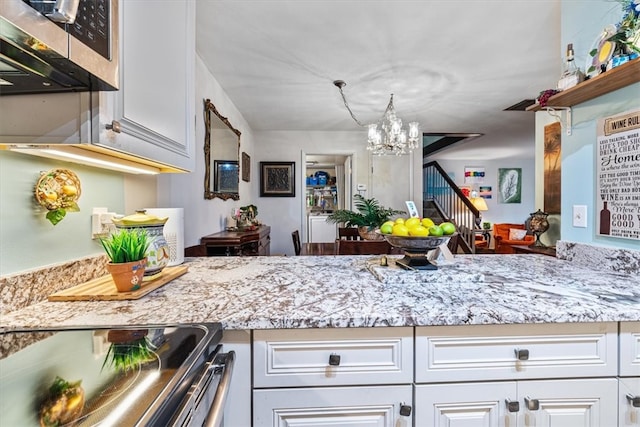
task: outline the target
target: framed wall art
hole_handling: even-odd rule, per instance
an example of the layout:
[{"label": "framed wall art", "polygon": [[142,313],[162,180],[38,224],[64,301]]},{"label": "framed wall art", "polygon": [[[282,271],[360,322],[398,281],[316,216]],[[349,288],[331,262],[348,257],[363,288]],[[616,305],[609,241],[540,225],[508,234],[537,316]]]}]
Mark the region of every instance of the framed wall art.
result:
[{"label": "framed wall art", "polygon": [[498,203],[521,203],[522,173],[522,168],[498,168]]},{"label": "framed wall art", "polygon": [[250,182],[250,157],[247,153],[243,152],[242,151],[241,158],[241,168],[242,180],[246,182]]},{"label": "framed wall art", "polygon": [[561,200],[561,126],[559,122],[555,122],[544,127],[544,212],[551,214],[560,214]]},{"label": "framed wall art", "polygon": [[260,162],[260,197],[295,197],[295,162]]}]

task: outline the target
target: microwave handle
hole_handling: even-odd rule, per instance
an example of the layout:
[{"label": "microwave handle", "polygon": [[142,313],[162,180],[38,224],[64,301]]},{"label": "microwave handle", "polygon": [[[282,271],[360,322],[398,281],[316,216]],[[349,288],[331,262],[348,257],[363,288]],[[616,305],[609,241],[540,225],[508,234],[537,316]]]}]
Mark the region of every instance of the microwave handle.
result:
[{"label": "microwave handle", "polygon": [[221,363],[225,366],[223,375],[221,379],[216,393],[205,422],[202,426],[209,427],[218,427],[222,424],[224,408],[226,402],[226,398],[229,391],[231,378],[233,371],[235,359],[235,351],[230,351],[225,354],[224,361]]},{"label": "microwave handle", "polygon": [[53,12],[46,15],[48,18],[55,22],[73,24],[75,21],[79,5],[80,0],[57,0]]}]

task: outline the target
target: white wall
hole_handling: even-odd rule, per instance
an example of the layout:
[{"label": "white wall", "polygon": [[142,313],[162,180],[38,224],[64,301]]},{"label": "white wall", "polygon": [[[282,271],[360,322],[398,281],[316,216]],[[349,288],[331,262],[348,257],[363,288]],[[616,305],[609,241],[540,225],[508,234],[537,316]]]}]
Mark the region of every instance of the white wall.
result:
[{"label": "white wall", "polygon": [[[242,115],[228,97],[215,78],[203,63],[199,56],[196,56],[196,96],[194,100],[196,105],[195,142],[195,171],[185,174],[161,175],[158,179],[158,207],[183,207],[185,218],[185,247],[199,245],[201,237],[225,229],[225,219],[231,212],[233,208],[255,203],[252,189],[258,182],[256,157],[253,153],[254,149],[253,133]],[[205,171],[204,158],[204,99],[210,99],[220,114],[228,118],[230,123],[241,132],[241,144],[240,151],[249,154],[251,158],[251,179],[249,183],[240,180],[239,191],[240,201],[215,199],[207,201],[204,197],[204,175]]]},{"label": "white wall", "polygon": [[[343,132],[295,131],[265,131],[255,133],[255,156],[261,161],[292,161],[296,163],[296,194],[294,198],[272,197],[259,197],[259,171],[256,169],[255,182],[252,186],[253,197],[259,210],[259,216],[263,222],[271,226],[271,253],[293,255],[291,232],[299,228],[304,239],[306,229],[304,203],[303,168],[304,170],[303,154],[353,154],[353,194],[357,194],[356,188],[358,183],[367,185],[367,192],[363,194],[366,198],[375,197],[384,205],[398,209],[405,209],[404,201],[410,198],[421,204],[421,188],[412,196],[410,192],[411,186],[410,163],[415,161],[409,156],[389,156],[372,158],[366,148],[366,131]],[[388,185],[391,180],[397,184],[390,190]],[[369,173],[375,164],[374,174]]]}]

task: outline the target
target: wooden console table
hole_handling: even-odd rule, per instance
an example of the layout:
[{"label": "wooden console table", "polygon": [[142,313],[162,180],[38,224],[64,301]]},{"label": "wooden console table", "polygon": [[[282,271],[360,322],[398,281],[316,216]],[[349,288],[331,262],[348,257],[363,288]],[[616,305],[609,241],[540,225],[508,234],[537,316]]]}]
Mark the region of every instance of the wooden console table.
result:
[{"label": "wooden console table", "polygon": [[524,245],[513,245],[512,247],[516,254],[540,254],[549,256],[556,257],[556,247],[532,247]]},{"label": "wooden console table", "polygon": [[223,231],[205,236],[200,239],[201,245],[206,249],[206,256],[266,256],[270,255],[270,227],[263,225],[252,231]]}]

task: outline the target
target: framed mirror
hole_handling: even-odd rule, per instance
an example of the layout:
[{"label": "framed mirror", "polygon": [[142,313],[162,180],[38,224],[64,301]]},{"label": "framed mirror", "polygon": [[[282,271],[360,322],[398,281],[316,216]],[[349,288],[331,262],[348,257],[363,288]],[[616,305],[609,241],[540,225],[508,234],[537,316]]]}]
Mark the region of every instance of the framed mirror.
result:
[{"label": "framed mirror", "polygon": [[239,200],[239,166],[240,138],[241,132],[233,127],[226,117],[222,116],[210,100],[206,99],[204,103],[205,136],[204,145],[205,162],[204,195],[205,199],[212,199],[217,198]]}]

